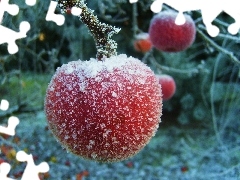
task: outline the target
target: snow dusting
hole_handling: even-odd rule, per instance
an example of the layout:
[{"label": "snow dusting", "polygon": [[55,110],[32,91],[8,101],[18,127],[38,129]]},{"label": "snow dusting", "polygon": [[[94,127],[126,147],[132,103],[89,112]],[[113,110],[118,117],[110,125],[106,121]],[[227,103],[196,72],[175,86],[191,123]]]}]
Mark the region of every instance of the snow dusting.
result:
[{"label": "snow dusting", "polygon": [[114,92],[112,92],[112,96],[115,97],[117,97],[117,94]]},{"label": "snow dusting", "polygon": [[77,155],[90,159],[106,162],[120,161],[136,154],[143,148],[156,133],[160,119],[162,108],[161,90],[154,74],[151,69],[137,59],[123,55],[119,55],[99,61],[92,59],[85,61],[73,61],[58,68],[48,87],[45,103],[45,110],[50,128],[55,136],[66,149]]}]

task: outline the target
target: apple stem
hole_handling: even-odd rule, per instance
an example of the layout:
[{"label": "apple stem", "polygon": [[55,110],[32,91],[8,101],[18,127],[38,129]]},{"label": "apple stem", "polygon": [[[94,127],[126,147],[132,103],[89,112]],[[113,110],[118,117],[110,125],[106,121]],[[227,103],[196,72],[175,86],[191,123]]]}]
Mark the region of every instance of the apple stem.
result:
[{"label": "apple stem", "polygon": [[107,57],[108,58],[117,55],[116,48],[117,50],[117,43],[112,39],[111,38],[113,34],[117,34],[120,30],[120,28],[117,28],[113,26],[103,23],[100,22],[97,17],[93,13],[94,11],[88,8],[86,4],[85,5],[84,0],[74,0],[76,1],[70,0],[58,0],[58,5],[60,8],[62,13],[66,13],[69,8],[76,7],[77,7],[83,10],[82,11],[80,15],[80,19],[89,29],[95,41],[97,52],[96,58],[101,61],[102,60]]}]

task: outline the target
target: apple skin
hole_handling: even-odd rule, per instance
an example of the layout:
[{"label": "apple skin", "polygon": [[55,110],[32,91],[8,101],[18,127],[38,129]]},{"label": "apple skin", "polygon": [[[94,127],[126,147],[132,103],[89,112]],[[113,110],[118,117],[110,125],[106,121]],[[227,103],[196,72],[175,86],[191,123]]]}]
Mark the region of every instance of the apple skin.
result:
[{"label": "apple skin", "polygon": [[112,162],[124,160],[138,153],[150,140],[155,134],[159,125],[162,112],[162,98],[161,89],[156,77],[150,68],[137,59],[123,55],[119,55],[99,61],[93,59],[86,61],[73,61],[66,64],[57,69],[48,86],[45,101],[45,111],[50,129],[53,133],[58,141],[69,151],[79,156],[89,159],[101,162]]},{"label": "apple skin", "polygon": [[139,52],[145,53],[151,50],[152,46],[152,43],[149,37],[149,34],[147,33],[142,33],[138,34],[135,38],[133,45],[134,45],[134,49]]},{"label": "apple skin", "polygon": [[175,94],[176,88],[176,84],[172,76],[166,74],[162,74],[160,75],[156,75],[157,78],[160,85],[161,85],[162,93],[162,99],[165,101],[171,99],[174,94]]},{"label": "apple skin", "polygon": [[161,51],[168,52],[177,52],[185,50],[190,47],[193,43],[195,39],[196,33],[196,29],[195,24],[191,16],[184,14],[186,21],[183,25],[176,25],[175,22],[178,13],[170,10],[168,11],[162,11],[154,16],[150,22],[149,31],[150,40],[152,41],[153,46],[157,49]]}]

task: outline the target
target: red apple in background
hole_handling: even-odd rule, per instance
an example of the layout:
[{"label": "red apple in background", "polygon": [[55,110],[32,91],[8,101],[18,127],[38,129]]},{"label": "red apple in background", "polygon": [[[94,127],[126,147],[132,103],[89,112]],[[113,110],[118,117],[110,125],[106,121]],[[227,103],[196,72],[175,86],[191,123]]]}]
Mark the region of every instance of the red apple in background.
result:
[{"label": "red apple in background", "polygon": [[145,53],[149,51],[152,47],[152,44],[150,40],[149,35],[148,33],[142,33],[138,34],[135,38],[134,43],[134,48],[136,51]]},{"label": "red apple in background", "polygon": [[160,75],[156,75],[157,78],[160,85],[161,85],[162,91],[163,97],[162,95],[163,100],[169,100],[175,93],[176,89],[176,85],[174,79],[170,75],[162,74]]},{"label": "red apple in background", "polygon": [[149,33],[150,39],[154,47],[159,50],[167,52],[177,52],[182,51],[186,49],[192,45],[195,39],[196,31],[196,29],[195,24],[190,15],[184,15],[186,22],[182,25],[176,25],[175,22],[178,13],[173,11],[168,10],[170,11],[162,11],[153,17],[150,23],[149,29]]},{"label": "red apple in background", "polygon": [[50,129],[63,146],[73,153],[82,157],[98,161],[107,162],[121,161],[138,153],[149,141],[156,133],[162,111],[162,98],[161,89],[156,77],[150,68],[137,59],[123,55],[119,55],[99,61],[93,59],[86,61],[73,61],[58,68],[47,89],[45,104],[45,110]]}]

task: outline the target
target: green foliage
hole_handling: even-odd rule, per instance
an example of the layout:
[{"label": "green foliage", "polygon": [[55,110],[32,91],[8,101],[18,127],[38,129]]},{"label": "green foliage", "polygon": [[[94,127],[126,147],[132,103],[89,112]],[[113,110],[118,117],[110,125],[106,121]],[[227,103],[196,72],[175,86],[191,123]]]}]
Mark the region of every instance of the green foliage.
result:
[{"label": "green foliage", "polygon": [[[112,36],[118,43],[118,53],[125,53],[129,56],[133,56],[141,59],[151,67],[157,73],[165,73],[174,77],[177,85],[177,89],[176,93],[172,99],[164,103],[164,110],[171,112],[175,112],[177,107],[179,116],[175,118],[181,123],[189,123],[196,120],[201,121],[211,121],[211,103],[219,109],[222,101],[234,103],[234,100],[239,100],[238,91],[226,94],[226,89],[238,89],[239,79],[239,65],[235,65],[227,52],[235,54],[236,58],[240,57],[239,51],[238,36],[234,37],[227,34],[224,20],[229,18],[225,14],[221,15],[215,23],[220,26],[223,34],[213,39],[216,44],[212,45],[202,35],[197,33],[196,40],[192,47],[183,52],[175,53],[165,53],[154,49],[148,53],[144,54],[136,52],[133,47],[134,35],[139,32],[147,32],[150,21],[154,14],[150,10],[151,1],[139,1],[139,3],[132,5],[126,0],[108,0],[92,1],[88,0],[86,4],[91,8],[101,21],[122,28],[119,34]],[[56,68],[67,62],[79,59],[86,60],[96,56],[96,50],[93,39],[85,25],[78,18],[71,15],[65,14],[66,21],[64,25],[59,27],[53,22],[47,22],[45,18],[49,5],[49,1],[37,1],[36,5],[32,7],[27,6],[23,1],[12,0],[20,6],[20,13],[15,17],[5,14],[2,24],[14,30],[18,30],[19,23],[24,20],[30,21],[31,28],[26,39],[16,40],[19,47],[19,52],[14,55],[9,55],[6,49],[6,45],[1,45],[0,50],[0,71],[4,74],[0,78],[2,84],[13,75],[16,70],[20,72],[47,73],[53,74]],[[192,15],[196,21],[196,25],[202,26],[201,18],[198,12],[193,12]],[[218,46],[226,51],[219,52]],[[58,8],[55,13],[61,13]],[[170,8],[164,5],[165,10]],[[205,30],[200,28],[199,31]]]},{"label": "green foliage", "polygon": [[[100,21],[122,28],[120,33],[112,37],[118,44],[118,54],[122,53],[139,58],[145,63],[157,74],[163,73],[171,75],[175,79],[177,87],[176,92],[173,98],[163,103],[163,111],[162,124],[155,140],[148,147],[156,158],[149,159],[156,164],[160,163],[166,170],[171,165],[175,172],[180,155],[182,161],[197,171],[198,179],[204,179],[207,173],[200,166],[210,167],[216,159],[220,159],[224,167],[220,169],[217,177],[239,169],[239,159],[240,105],[240,67],[239,63],[240,55],[240,41],[239,34],[232,36],[227,33],[227,26],[231,19],[225,14],[221,14],[214,23],[221,28],[221,34],[215,38],[209,38],[204,27],[199,11],[190,13],[195,21],[198,30],[195,42],[190,48],[183,52],[175,53],[164,53],[153,48],[150,52],[143,54],[135,51],[133,45],[134,35],[140,32],[147,32],[150,21],[154,14],[150,10],[151,0],[139,0],[134,9],[127,0],[86,0],[88,6],[93,9]],[[59,27],[53,22],[47,22],[45,19],[50,1],[38,0],[36,5],[32,7],[25,6],[24,0],[13,0],[9,2],[18,4],[20,8],[19,14],[14,17],[5,13],[2,24],[18,32],[20,22],[24,20],[29,21],[31,28],[26,38],[17,41],[19,52],[13,55],[8,54],[6,44],[0,46],[0,98],[4,98],[10,101],[11,106],[17,106],[22,103],[34,109],[42,109],[47,85],[56,68],[67,62],[80,59],[85,60],[96,57],[96,48],[93,39],[85,25],[78,18],[71,15],[65,15],[65,24]],[[170,130],[163,127],[168,122],[171,126]],[[187,179],[193,179],[193,175],[184,174]],[[144,156],[148,157],[150,151],[144,150]],[[203,170],[204,178],[198,173],[199,169]],[[147,158],[143,158],[136,160],[147,162]],[[55,13],[61,13],[58,8]],[[32,124],[27,120],[25,124]],[[170,8],[164,5],[165,10]],[[199,130],[199,126],[204,127]],[[159,161],[159,151],[161,156]],[[83,163],[78,161],[78,165]],[[227,170],[222,173],[222,169]],[[175,179],[180,177],[176,175]]]},{"label": "green foliage", "polygon": [[11,105],[25,104],[26,105],[30,107],[43,108],[43,104],[46,91],[47,85],[51,78],[51,75],[43,74],[34,74],[31,72],[24,72],[24,73],[12,75],[9,76],[4,84],[0,86],[1,99],[2,98],[4,98],[8,100]]}]

